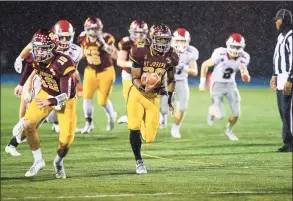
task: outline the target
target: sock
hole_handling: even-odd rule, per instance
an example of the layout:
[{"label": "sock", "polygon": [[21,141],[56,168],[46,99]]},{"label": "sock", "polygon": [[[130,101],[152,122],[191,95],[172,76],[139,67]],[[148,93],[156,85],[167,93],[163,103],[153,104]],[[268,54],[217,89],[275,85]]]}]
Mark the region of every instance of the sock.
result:
[{"label": "sock", "polygon": [[34,151],[32,151],[34,158],[35,161],[38,161],[43,159],[42,156],[41,149],[40,148]]},{"label": "sock", "polygon": [[17,147],[19,143],[16,138],[17,137],[13,137],[9,143],[8,145],[10,145],[16,147]]},{"label": "sock", "polygon": [[234,125],[233,125],[229,122],[226,127],[227,128],[229,132],[231,132]]},{"label": "sock", "polygon": [[139,130],[131,130],[130,133],[130,142],[136,162],[138,160],[142,160],[141,153],[141,143],[142,145],[141,138],[141,134]]},{"label": "sock", "polygon": [[58,120],[57,113],[54,111],[53,111],[48,115],[47,119],[46,117],[47,122],[52,123],[58,124]]},{"label": "sock", "polygon": [[55,163],[59,166],[63,166],[63,161],[64,157],[61,157],[57,154],[54,160]]},{"label": "sock", "polygon": [[22,133],[24,129],[24,118],[21,118],[18,122],[13,128],[13,136],[16,136]]},{"label": "sock", "polygon": [[168,122],[167,116],[168,118],[167,114],[163,114],[164,125],[165,123],[166,127]]},{"label": "sock", "polygon": [[114,113],[114,109],[111,101],[109,99],[108,102],[105,106],[103,106],[105,111],[108,118],[113,119]]},{"label": "sock", "polygon": [[83,104],[83,109],[86,120],[88,118],[92,119],[93,117],[93,113],[94,109],[92,105],[92,99],[84,99]]}]

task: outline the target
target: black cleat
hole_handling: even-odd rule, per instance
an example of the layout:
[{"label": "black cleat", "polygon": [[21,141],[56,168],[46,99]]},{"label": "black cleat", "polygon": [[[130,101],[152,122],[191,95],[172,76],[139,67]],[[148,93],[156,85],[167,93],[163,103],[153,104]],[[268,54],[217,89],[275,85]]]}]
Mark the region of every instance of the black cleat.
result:
[{"label": "black cleat", "polygon": [[285,144],[280,148],[275,152],[293,152],[293,149],[292,142],[290,142]]}]

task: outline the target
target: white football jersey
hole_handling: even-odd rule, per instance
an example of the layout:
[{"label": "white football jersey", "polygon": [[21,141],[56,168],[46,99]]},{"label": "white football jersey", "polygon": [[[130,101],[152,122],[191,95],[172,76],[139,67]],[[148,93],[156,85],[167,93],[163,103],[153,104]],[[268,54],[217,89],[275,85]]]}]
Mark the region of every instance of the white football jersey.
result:
[{"label": "white football jersey", "polygon": [[212,73],[211,80],[213,82],[235,82],[235,77],[236,73],[239,69],[241,63],[247,66],[249,66],[248,65],[250,61],[250,57],[248,53],[244,51],[236,60],[228,58],[228,53],[227,48],[220,47],[220,48],[215,49],[211,57],[212,60],[214,61],[215,65],[214,69]]},{"label": "white football jersey", "polygon": [[68,49],[65,51],[58,51],[60,52],[67,55],[71,57],[71,58],[75,63],[76,64],[81,60],[83,55],[82,50],[82,48],[81,47],[77,45],[72,43],[69,48],[70,49]]},{"label": "white football jersey", "polygon": [[[198,50],[194,47],[189,45],[185,51],[183,53],[179,53],[179,64],[182,64],[182,62],[184,66],[189,66],[189,62],[192,60],[197,60],[199,56],[199,54]],[[175,78],[175,80],[182,80],[187,79],[188,75],[188,72],[183,69],[182,70],[176,69]]]}]

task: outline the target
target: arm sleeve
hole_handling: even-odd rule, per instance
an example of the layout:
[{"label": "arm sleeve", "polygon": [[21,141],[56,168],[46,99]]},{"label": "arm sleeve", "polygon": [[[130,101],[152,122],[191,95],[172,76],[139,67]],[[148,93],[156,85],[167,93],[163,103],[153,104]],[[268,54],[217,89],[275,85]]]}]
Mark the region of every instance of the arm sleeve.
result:
[{"label": "arm sleeve", "polygon": [[292,37],[291,35],[288,39],[287,44],[286,42],[285,49],[286,47],[289,51],[289,63],[290,61],[289,66],[289,70],[290,68],[288,80],[289,82],[293,82],[293,73],[292,58],[293,60],[292,55]]},{"label": "arm sleeve", "polygon": [[[74,95],[77,83],[75,76],[74,77],[72,72],[71,74],[64,76],[60,79],[60,94],[66,94],[68,99],[72,98]],[[48,100],[52,103],[49,105],[57,105],[57,100],[55,98],[51,98]]]},{"label": "arm sleeve", "polygon": [[34,70],[32,66],[27,63],[26,62],[24,69],[24,71],[21,76],[19,83],[19,85],[23,86],[27,80],[29,76],[30,76],[33,71]]}]

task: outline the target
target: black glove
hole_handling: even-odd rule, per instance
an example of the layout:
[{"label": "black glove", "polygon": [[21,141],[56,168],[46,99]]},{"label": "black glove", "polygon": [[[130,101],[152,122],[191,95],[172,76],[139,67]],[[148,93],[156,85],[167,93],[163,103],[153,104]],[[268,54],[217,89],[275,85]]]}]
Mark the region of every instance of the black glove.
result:
[{"label": "black glove", "polygon": [[138,89],[140,91],[145,91],[145,86],[144,85],[140,85]]},{"label": "black glove", "polygon": [[155,91],[155,92],[160,95],[168,95],[168,93],[165,89],[165,87],[159,87],[153,90]]}]

